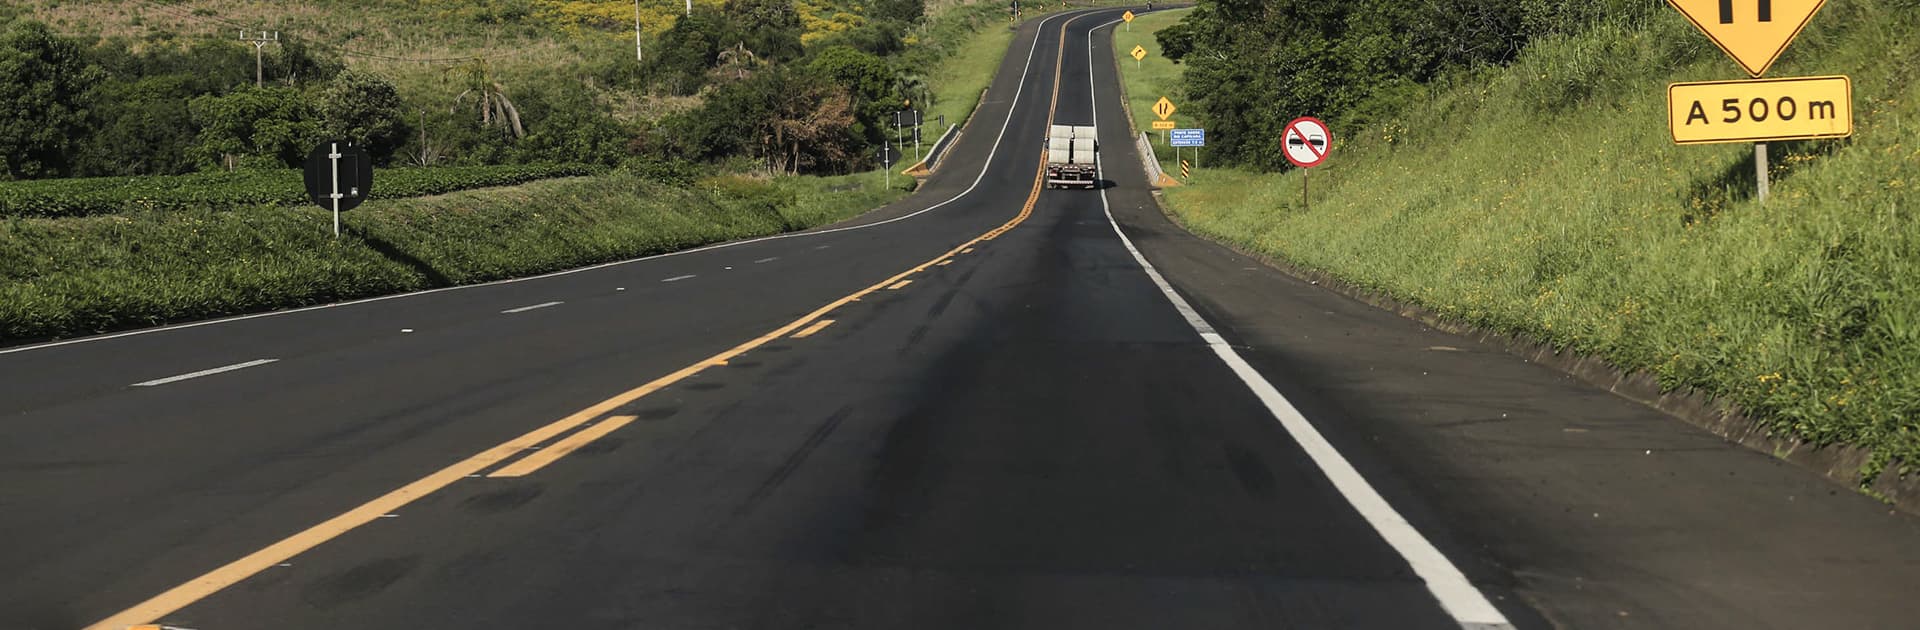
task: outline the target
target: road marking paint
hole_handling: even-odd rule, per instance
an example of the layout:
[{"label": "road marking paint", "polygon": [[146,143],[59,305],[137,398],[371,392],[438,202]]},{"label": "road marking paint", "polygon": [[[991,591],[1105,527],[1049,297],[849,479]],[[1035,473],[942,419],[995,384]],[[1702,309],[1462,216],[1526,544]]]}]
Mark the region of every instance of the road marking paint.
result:
[{"label": "road marking paint", "polygon": [[794,334],[790,338],[806,338],[816,333],[835,322],[837,320],[824,319],[818,321]]},{"label": "road marking paint", "polygon": [[541,309],[564,304],[564,302],[558,301],[552,301],[544,303],[509,309],[501,311],[502,314],[512,314]]},{"label": "road marking paint", "polygon": [[622,292],[626,290],[626,287],[616,287],[615,291],[618,292]]},{"label": "road marking paint", "polygon": [[250,361],[178,375],[136,383],[131,386],[136,387],[149,387],[163,385],[216,374],[268,364],[280,360],[273,358]]},{"label": "road marking paint", "polygon": [[[1478,630],[1512,629],[1510,621],[1467,579],[1465,575],[1383,498],[1379,493],[1325,437],[1279,391],[1229,345],[1201,315],[1171,286],[1121,229],[1111,210],[1104,187],[1099,195],[1108,221],[1121,243],[1165,297],[1214,352],[1256,396],[1347,501],[1411,567],[1447,614],[1463,627]],[[1091,30],[1088,38],[1089,94],[1093,102],[1094,120],[1098,124],[1098,99],[1093,89],[1093,39]],[[1103,176],[1103,164],[1096,164],[1096,177]],[[1092,30],[1112,25],[1111,21]]]},{"label": "road marking paint", "polygon": [[582,447],[632,422],[638,416],[625,415],[610,417],[596,424],[586,427],[564,438],[550,447],[522,458],[489,474],[488,477],[499,478],[519,477],[535,472]]},{"label": "road marking paint", "polygon": [[968,248],[963,250],[959,253],[965,254],[966,253],[971,253],[973,250],[973,248]]},{"label": "road marking paint", "polygon": [[[688,377],[785,336],[862,297],[922,271],[964,249],[1007,232],[1029,218],[1043,188],[1045,159],[1040,160],[1029,196],[1019,213],[1007,222],[924,263],[820,307],[795,320],[730,349],[602,401],[457,462],[341,514],[170,589],[89,626],[84,630],[120,630],[130,625],[146,623],[179,610],[277,564],[335,538],[470,475],[524,453],[528,449]],[[1053,95],[1047,118],[1050,126],[1057,106],[1061,63],[1057,56]],[[1042,24],[1058,16],[1075,15],[1061,26],[1060,50],[1064,52],[1064,29],[1088,11],[1043,18]]]},{"label": "road marking paint", "polygon": [[731,270],[734,268],[730,266],[726,266],[725,268],[724,266],[724,270]]},{"label": "road marking paint", "polygon": [[[980,171],[968,187],[946,200],[915,212],[876,222],[842,227],[802,231],[731,241],[682,250],[558,271],[544,274],[367,298],[342,302],[229,317],[1,349],[1,355],[207,326],[392,300],[446,292],[534,281],[675,256],[682,256],[770,241],[808,237],[873,228],[921,216],[959,200],[975,191],[988,173],[998,149],[1002,146],[1030,70],[1039,39],[1037,34],[1027,56],[1012,100],[1015,104],[1011,107]],[[1105,9],[1087,9],[1056,14],[1041,19],[1040,28],[1044,28],[1046,23],[1061,17],[1074,16],[1070,20]],[[829,245],[814,248],[826,249]]]},{"label": "road marking paint", "polygon": [[937,263],[937,266],[945,266],[950,265],[953,261],[950,259],[946,260],[943,260]]},{"label": "road marking paint", "polygon": [[413,333],[415,329],[409,328],[404,328],[399,331],[402,333]]},{"label": "road marking paint", "polygon": [[889,290],[897,290],[905,287],[909,285],[914,281],[911,280],[903,280],[893,285],[886,288]]},{"label": "road marking paint", "polygon": [[680,281],[697,277],[697,274],[689,274],[663,279],[661,282],[667,283]]},{"label": "road marking paint", "polygon": [[774,261],[779,259],[779,257],[770,257],[752,261],[756,264],[761,264]]}]

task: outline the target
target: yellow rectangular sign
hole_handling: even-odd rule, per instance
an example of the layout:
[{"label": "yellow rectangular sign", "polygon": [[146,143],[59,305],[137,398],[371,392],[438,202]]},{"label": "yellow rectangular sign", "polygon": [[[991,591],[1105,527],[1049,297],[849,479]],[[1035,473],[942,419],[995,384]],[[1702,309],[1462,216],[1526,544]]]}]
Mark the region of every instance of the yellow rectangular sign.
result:
[{"label": "yellow rectangular sign", "polygon": [[1812,77],[1670,84],[1668,92],[1670,131],[1675,144],[1754,142],[1845,137],[1852,134],[1851,83],[1847,76]]},{"label": "yellow rectangular sign", "polygon": [[1152,129],[1157,130],[1169,130],[1178,128],[1176,121],[1168,120],[1161,120],[1157,121],[1152,121]]}]

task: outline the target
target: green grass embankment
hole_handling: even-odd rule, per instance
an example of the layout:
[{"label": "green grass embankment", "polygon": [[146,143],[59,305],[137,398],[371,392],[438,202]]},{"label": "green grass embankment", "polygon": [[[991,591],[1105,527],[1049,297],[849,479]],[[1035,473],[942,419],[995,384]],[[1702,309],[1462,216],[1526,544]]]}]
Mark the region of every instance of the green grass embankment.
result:
[{"label": "green grass embankment", "polygon": [[[1178,123],[1181,128],[1201,128],[1205,126],[1198,116],[1197,108],[1185,107],[1187,101],[1181,78],[1182,67],[1164,56],[1154,33],[1179,21],[1191,9],[1169,10],[1138,15],[1129,28],[1125,23],[1113,26],[1113,49],[1121,71],[1134,133],[1148,132],[1164,172],[1177,178],[1180,171],[1174,148],[1167,144],[1165,131],[1153,131],[1152,122],[1159,119],[1150,107],[1163,95],[1176,105],[1176,111],[1170,119]],[[1149,53],[1138,62],[1129,54],[1137,44]],[[1193,149],[1181,148],[1182,156],[1191,156]]]},{"label": "green grass embankment", "polygon": [[911,181],[896,178],[894,189],[883,188],[879,172],[840,177],[710,178],[685,186],[666,185],[631,173],[619,172],[429,197],[371,202],[345,215],[349,233],[337,241],[330,236],[330,214],[317,208],[263,205],[225,210],[140,211],[87,217],[0,219],[0,344],[304,305],[527,275],[810,227],[845,219],[903,196]]},{"label": "green grass embankment", "polygon": [[1673,146],[1665,128],[1665,87],[1668,82],[1740,78],[1741,72],[1677,14],[1664,14],[1646,24],[1612,24],[1533,44],[1516,63],[1438,86],[1394,121],[1337,139],[1330,162],[1312,172],[1312,208],[1301,207],[1301,173],[1264,174],[1204,168],[1191,185],[1168,190],[1165,201],[1175,217],[1198,234],[1334,275],[1468,322],[1534,337],[1658,376],[1666,387],[1698,387],[1736,403],[1776,432],[1822,444],[1846,443],[1873,449],[1865,480],[1893,464],[1904,474],[1920,464],[1920,197],[1920,43],[1920,13],[1906,0],[1857,0],[1828,5],[1769,75],[1848,74],[1854,80],[1855,134],[1850,140],[1774,144],[1773,196],[1763,204],[1753,196],[1751,145]]}]

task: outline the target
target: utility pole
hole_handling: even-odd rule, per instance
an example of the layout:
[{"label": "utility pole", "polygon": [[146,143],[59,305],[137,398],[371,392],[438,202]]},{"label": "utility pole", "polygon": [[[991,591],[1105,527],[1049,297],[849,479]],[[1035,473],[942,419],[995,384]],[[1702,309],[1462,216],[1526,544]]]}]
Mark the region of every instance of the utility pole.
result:
[{"label": "utility pole", "polygon": [[264,80],[263,59],[263,49],[265,45],[279,43],[279,32],[272,32],[262,31],[256,36],[250,38],[247,31],[242,29],[240,33],[240,40],[253,44],[256,49],[256,87],[263,87]]},{"label": "utility pole", "polygon": [[635,18],[634,22],[635,34],[636,58],[638,62],[644,62],[644,57],[642,52],[641,41],[642,32],[641,29],[641,8],[639,0],[635,0]]}]

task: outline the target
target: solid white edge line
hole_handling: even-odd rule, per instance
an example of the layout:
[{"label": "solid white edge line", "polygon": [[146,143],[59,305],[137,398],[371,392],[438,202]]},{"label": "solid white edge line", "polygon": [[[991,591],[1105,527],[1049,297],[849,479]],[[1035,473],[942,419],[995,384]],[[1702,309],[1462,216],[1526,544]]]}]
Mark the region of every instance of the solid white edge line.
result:
[{"label": "solid white edge line", "polygon": [[168,384],[181,381],[273,363],[280,359],[273,358],[255,360],[168,377],[132,384],[131,387],[149,387]]},{"label": "solid white edge line", "polygon": [[1020,104],[1019,97],[1030,76],[1031,64],[1039,41],[1045,33],[1046,24],[1056,18],[1105,10],[1100,8],[1057,13],[1042,19],[1036,28],[1034,42],[1030,47],[1014,97],[988,156],[983,162],[979,173],[969,187],[950,198],[922,210],[898,217],[872,223],[836,228],[795,232],[720,243],[700,247],[564,270],[545,274],[380,296],[356,300],[244,315],[35,344],[0,350],[2,355],[178,330],[405,298],[445,292],[539,280],[662,258],[692,254],[782,239],[814,236],[872,228],[919,216],[950,204],[974,192],[989,171],[1013,116]]},{"label": "solid white edge line", "polygon": [[561,301],[552,301],[543,303],[514,308],[501,311],[502,314],[513,314],[565,304]]},{"label": "solid white edge line", "polygon": [[[1338,491],[1390,546],[1409,564],[1441,606],[1462,627],[1477,630],[1511,629],[1511,622],[1436,547],[1398,513],[1352,465],[1269,381],[1238,354],[1184,298],[1180,296],[1126,235],[1111,212],[1106,189],[1102,187],[1100,197],[1106,217],[1123,246],[1186,321],[1265,406]],[[1088,33],[1089,86],[1094,122],[1098,125],[1097,93],[1094,89],[1093,49],[1094,31],[1113,25],[1117,20],[1093,27]],[[1103,178],[1104,163],[1097,163],[1096,178]]]}]

